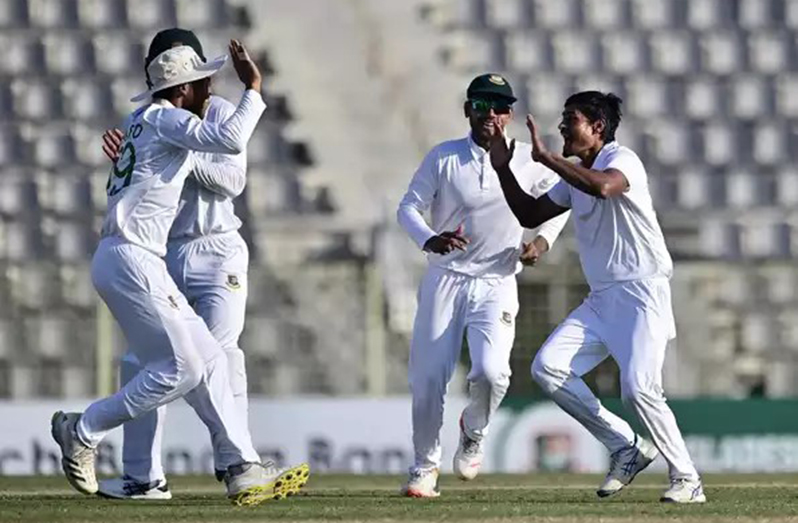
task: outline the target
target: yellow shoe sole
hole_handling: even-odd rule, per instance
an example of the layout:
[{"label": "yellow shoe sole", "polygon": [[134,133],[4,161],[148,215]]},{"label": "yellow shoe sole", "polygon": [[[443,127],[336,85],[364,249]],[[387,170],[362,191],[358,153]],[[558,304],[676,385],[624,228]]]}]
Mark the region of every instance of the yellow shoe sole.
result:
[{"label": "yellow shoe sole", "polygon": [[306,464],[302,464],[286,471],[276,478],[274,481],[264,485],[255,486],[239,493],[230,499],[235,506],[256,506],[266,501],[283,499],[291,496],[299,492],[300,490],[308,481],[310,473],[310,467]]}]

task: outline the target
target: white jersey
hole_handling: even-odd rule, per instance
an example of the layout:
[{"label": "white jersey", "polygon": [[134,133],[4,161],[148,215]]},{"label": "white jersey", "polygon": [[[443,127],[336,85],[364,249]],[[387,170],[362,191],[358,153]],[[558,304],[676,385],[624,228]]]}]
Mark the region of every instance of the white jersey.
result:
[{"label": "white jersey", "polygon": [[572,209],[582,269],[592,290],[600,290],[615,283],[660,277],[671,278],[673,266],[653,205],[649,190],[646,171],[639,157],[631,149],[612,142],[605,145],[599,153],[591,168],[597,171],[616,169],[623,173],[629,184],[628,190],[620,196],[603,199],[597,198],[579,190],[564,181],[560,181],[547,195],[557,205]]},{"label": "white jersey", "polygon": [[243,151],[265,107],[261,94],[247,89],[233,115],[224,122],[206,122],[188,111],[176,108],[166,100],[157,100],[136,110],[126,119],[124,127],[125,134],[119,158],[112,168],[107,187],[109,201],[101,235],[105,237],[116,236],[161,256],[166,253],[167,238],[177,211],[183,184],[195,164],[195,155],[190,151],[227,154],[238,154]]},{"label": "white jersey", "polygon": [[[470,241],[465,251],[456,250],[446,255],[428,253],[428,261],[432,265],[471,276],[484,277],[503,277],[515,274],[521,270],[520,257],[523,229],[507,204],[497,175],[492,167],[488,153],[468,137],[439,144],[430,151],[415,174],[397,212],[398,222],[421,248],[432,237],[442,232],[456,230],[461,224],[464,228],[464,234]],[[516,141],[515,153],[510,165],[520,185],[536,197],[540,197],[558,182],[559,178],[554,172],[531,160],[531,145]],[[568,218],[567,213],[542,224],[538,232],[552,247]],[[431,207],[431,227],[424,221],[422,213]]]},{"label": "white jersey", "polygon": [[[241,220],[235,215],[233,199],[240,195],[246,184],[246,150],[236,155],[213,153],[196,153],[194,168],[184,184],[176,217],[169,234],[169,240],[181,240],[234,231],[240,229]],[[211,96],[207,112],[204,117],[205,121],[218,124],[225,121],[234,113],[236,106],[221,97]]]}]

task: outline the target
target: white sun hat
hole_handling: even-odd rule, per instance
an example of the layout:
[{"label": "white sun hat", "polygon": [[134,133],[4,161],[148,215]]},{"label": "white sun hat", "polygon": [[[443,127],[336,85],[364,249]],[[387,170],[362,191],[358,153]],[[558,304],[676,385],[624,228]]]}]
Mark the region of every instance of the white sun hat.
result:
[{"label": "white sun hat", "polygon": [[158,55],[149,65],[147,69],[152,88],[131,98],[131,102],[138,102],[148,99],[153,94],[164,89],[210,77],[222,68],[228,59],[228,55],[223,55],[208,62],[203,62],[191,46],[184,45],[171,48]]}]

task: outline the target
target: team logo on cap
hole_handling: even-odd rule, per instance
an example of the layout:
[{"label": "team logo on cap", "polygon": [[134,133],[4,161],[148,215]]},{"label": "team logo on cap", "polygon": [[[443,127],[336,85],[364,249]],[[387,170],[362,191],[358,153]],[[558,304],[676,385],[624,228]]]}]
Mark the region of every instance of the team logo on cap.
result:
[{"label": "team logo on cap", "polygon": [[503,77],[502,77],[498,75],[491,75],[488,79],[490,82],[496,85],[500,85],[501,86],[506,85],[506,82]]},{"label": "team logo on cap", "polygon": [[234,290],[235,290],[239,289],[241,285],[239,280],[237,276],[235,275],[229,274],[227,278],[227,286]]}]

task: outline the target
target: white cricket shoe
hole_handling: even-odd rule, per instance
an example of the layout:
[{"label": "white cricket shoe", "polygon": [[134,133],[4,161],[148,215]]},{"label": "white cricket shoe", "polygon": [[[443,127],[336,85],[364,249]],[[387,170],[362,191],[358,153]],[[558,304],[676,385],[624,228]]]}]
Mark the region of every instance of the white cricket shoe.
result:
[{"label": "white cricket shoe", "polygon": [[102,497],[114,499],[147,500],[168,500],[172,499],[172,494],[165,479],[145,483],[139,482],[129,476],[122,476],[124,477],[104,480],[100,480],[97,494]]},{"label": "white cricket shoe", "polygon": [[95,450],[85,445],[79,440],[76,430],[81,413],[65,413],[59,410],[51,417],[51,435],[61,449],[62,454],[61,465],[68,481],[75,489],[84,494],[95,494],[98,490],[95,468]]},{"label": "white cricket shoe", "polygon": [[481,441],[472,439],[466,434],[462,415],[460,421],[460,435],[459,444],[453,459],[453,468],[457,476],[462,480],[466,481],[473,480],[478,474],[483,461],[484,449]]},{"label": "white cricket shoe", "polygon": [[663,502],[682,503],[702,503],[706,502],[706,498],[703,489],[701,480],[677,479],[671,481],[671,485],[663,494],[659,500]]},{"label": "white cricket shoe", "polygon": [[268,500],[277,500],[294,495],[307,483],[310,473],[309,465],[305,464],[290,468],[278,468],[272,461],[264,463],[246,463],[229,467],[224,480],[226,484],[228,498],[232,500],[234,504],[242,506],[254,506]]},{"label": "white cricket shoe", "polygon": [[656,447],[643,438],[636,436],[635,444],[617,451],[611,455],[610,469],[604,481],[597,491],[598,497],[607,497],[615,494],[631,483],[637,474],[650,465],[659,453]]},{"label": "white cricket shoe", "polygon": [[438,486],[439,471],[436,467],[435,469],[419,470],[415,470],[411,471],[407,482],[401,489],[401,494],[407,497],[418,498],[435,498],[440,496],[440,492]]}]

